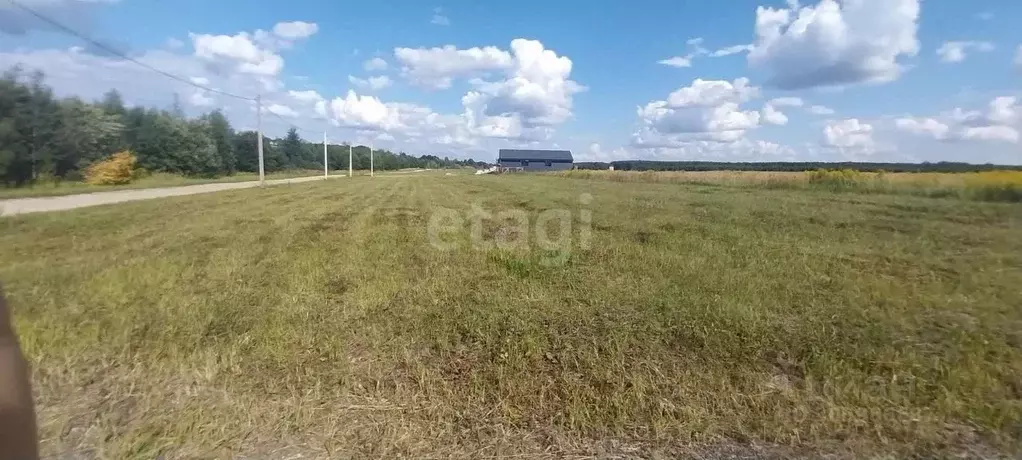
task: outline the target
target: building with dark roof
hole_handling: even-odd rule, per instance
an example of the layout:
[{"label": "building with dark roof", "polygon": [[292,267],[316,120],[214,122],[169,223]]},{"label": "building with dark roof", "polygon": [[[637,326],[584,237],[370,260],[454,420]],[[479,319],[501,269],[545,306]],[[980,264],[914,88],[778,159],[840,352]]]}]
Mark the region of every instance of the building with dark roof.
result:
[{"label": "building with dark roof", "polygon": [[573,168],[573,160],[572,153],[567,150],[535,150],[501,149],[499,151],[497,164],[502,168],[520,168],[527,171],[546,171],[569,170]]}]

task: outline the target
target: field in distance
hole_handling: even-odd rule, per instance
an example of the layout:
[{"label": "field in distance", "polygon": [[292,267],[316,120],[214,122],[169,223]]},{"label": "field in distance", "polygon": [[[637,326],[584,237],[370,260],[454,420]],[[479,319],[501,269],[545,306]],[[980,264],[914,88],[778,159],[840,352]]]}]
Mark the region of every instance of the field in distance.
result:
[{"label": "field in distance", "polygon": [[871,194],[893,194],[922,196],[934,198],[956,198],[983,201],[1022,202],[1022,171],[999,170],[959,173],[910,173],[862,172],[850,169],[836,170],[819,170],[803,172],[747,171],[613,171],[585,170],[565,171],[556,174],[566,177],[598,179],[625,182],[679,183],[710,184],[790,189],[820,189],[838,192],[851,192]]},{"label": "field in distance", "polygon": [[[45,454],[109,458],[263,458],[563,456],[818,456],[1016,456],[1022,451],[1022,211],[1019,203],[730,184],[608,179],[604,176],[406,174],[164,199],[0,219],[0,271],[32,369]],[[569,223],[570,244],[540,247],[536,222],[557,214],[545,231],[556,233],[560,217]],[[524,236],[513,220],[473,218],[510,210],[530,217],[524,247],[484,244]],[[438,246],[428,223],[440,212],[449,224]]]}]

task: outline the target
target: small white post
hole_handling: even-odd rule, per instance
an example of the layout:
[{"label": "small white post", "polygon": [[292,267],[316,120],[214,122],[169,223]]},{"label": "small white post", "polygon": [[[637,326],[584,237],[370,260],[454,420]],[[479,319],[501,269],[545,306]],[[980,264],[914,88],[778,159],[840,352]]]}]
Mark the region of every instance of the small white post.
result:
[{"label": "small white post", "polygon": [[372,142],[370,148],[371,158],[371,162],[370,167],[371,177],[374,177],[374,147]]},{"label": "small white post", "polygon": [[327,139],[327,135],[325,131],[323,137],[324,161],[324,178],[329,177],[328,170],[328,158]]},{"label": "small white post", "polygon": [[257,95],[256,99],[257,109],[257,143],[258,157],[259,179],[260,186],[264,186],[265,184],[264,164],[263,147],[263,143],[261,99],[261,95]]},{"label": "small white post", "polygon": [[353,175],[352,154],[352,146],[349,142],[349,177],[350,179]]}]

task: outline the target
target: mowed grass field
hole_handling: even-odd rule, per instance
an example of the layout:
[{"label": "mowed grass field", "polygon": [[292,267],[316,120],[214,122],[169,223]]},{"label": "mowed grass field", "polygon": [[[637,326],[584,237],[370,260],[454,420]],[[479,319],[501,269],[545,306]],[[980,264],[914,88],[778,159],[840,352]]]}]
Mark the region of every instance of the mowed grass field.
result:
[{"label": "mowed grass field", "polygon": [[[761,456],[1016,457],[1022,445],[1022,204],[889,195],[693,184],[632,182],[536,175],[458,176],[408,174],[236,191],[0,219],[0,272],[33,373],[44,453],[104,458],[414,458]],[[552,251],[535,247],[473,248],[471,223],[446,234],[452,250],[434,249],[426,227],[441,207],[467,213],[474,207],[492,212],[522,209],[534,223],[549,209],[569,211],[574,242],[592,213],[589,245],[556,252],[561,264],[546,263]],[[479,232],[486,238],[505,233],[506,223],[487,219]]]}]

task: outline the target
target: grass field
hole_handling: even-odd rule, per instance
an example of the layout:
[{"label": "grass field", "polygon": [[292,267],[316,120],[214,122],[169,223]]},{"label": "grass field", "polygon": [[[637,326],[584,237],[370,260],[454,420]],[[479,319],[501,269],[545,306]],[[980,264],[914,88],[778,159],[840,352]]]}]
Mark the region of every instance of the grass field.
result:
[{"label": "grass field", "polygon": [[[410,174],[217,193],[0,219],[0,274],[10,297],[23,346],[33,365],[44,453],[106,458],[166,458],[535,457],[760,455],[780,458],[829,454],[839,458],[929,456],[1014,457],[1022,447],[1022,204],[911,196],[686,183],[659,183],[531,175],[455,176]],[[510,223],[492,219],[445,234],[450,250],[433,248],[427,226],[443,206],[463,215],[473,209],[524,211],[534,222],[552,208],[571,213],[571,248],[473,248],[469,235],[509,235]],[[581,247],[587,211],[592,213],[588,249]]]},{"label": "grass field", "polygon": [[[136,180],[129,184],[110,186],[91,185],[83,182],[64,181],[58,182],[43,182],[27,187],[0,187],[0,199],[69,195],[76,194],[120,190],[193,185],[211,183],[255,181],[259,179],[258,174],[245,172],[216,178],[187,177],[179,175],[160,173],[150,175]],[[264,177],[269,180],[322,175],[322,170],[294,170],[268,173]],[[335,171],[336,175],[341,171]]]},{"label": "grass field", "polygon": [[799,190],[811,189],[870,194],[892,194],[921,196],[935,198],[954,198],[979,201],[1022,202],[1022,171],[993,171],[962,173],[873,173],[850,170],[824,170],[804,172],[697,171],[624,171],[572,170],[554,174],[564,177],[606,180],[626,182],[706,184]]}]

